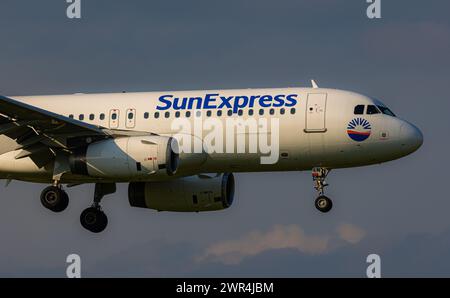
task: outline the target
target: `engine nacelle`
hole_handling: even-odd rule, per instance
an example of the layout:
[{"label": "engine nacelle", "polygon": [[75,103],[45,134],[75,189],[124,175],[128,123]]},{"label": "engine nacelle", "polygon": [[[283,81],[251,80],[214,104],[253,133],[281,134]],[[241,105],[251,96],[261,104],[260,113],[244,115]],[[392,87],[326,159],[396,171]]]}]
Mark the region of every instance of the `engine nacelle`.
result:
[{"label": "engine nacelle", "polygon": [[134,207],[148,208],[163,211],[192,212],[222,210],[231,206],[234,198],[234,176],[230,173],[220,174],[211,176],[207,175],[199,175],[159,182],[134,182],[129,184],[128,194],[130,205]]},{"label": "engine nacelle", "polygon": [[176,173],[179,161],[178,148],[178,143],[174,138],[161,136],[132,136],[105,140],[94,143],[74,153],[69,159],[70,170],[74,174],[83,175],[101,178],[111,178],[133,180],[145,180],[151,175],[158,174],[166,176],[170,176]]}]

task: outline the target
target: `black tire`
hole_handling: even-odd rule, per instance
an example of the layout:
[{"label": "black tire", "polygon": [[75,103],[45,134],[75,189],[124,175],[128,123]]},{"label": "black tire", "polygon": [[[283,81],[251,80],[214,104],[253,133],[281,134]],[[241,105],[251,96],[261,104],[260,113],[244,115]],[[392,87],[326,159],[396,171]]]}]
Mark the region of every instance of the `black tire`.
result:
[{"label": "black tire", "polygon": [[50,187],[45,188],[41,193],[40,199],[43,206],[48,209],[54,212],[60,212],[64,211],[67,207],[69,203],[69,198],[66,192],[61,189],[58,187],[52,186],[48,186]]},{"label": "black tire", "polygon": [[332,208],[333,204],[331,200],[327,197],[323,195],[320,195],[315,201],[315,205],[318,210],[324,213],[325,213],[329,212]]},{"label": "black tire", "polygon": [[108,223],[108,220],[106,214],[102,211],[96,208],[92,207],[86,209],[81,213],[80,218],[81,225],[86,229],[94,233],[99,233],[103,231],[106,227]]}]

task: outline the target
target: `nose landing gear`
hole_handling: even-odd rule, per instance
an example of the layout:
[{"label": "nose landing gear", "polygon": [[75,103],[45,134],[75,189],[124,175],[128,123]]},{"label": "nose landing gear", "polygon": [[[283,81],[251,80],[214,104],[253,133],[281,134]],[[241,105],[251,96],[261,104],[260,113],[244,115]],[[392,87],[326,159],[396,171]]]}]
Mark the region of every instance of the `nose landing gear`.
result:
[{"label": "nose landing gear", "polygon": [[325,213],[329,212],[332,208],[333,205],[331,199],[324,195],[324,188],[329,185],[325,182],[325,180],[329,172],[329,170],[325,168],[320,167],[316,167],[312,169],[312,175],[314,183],[314,187],[318,193],[318,195],[319,195],[315,201],[315,205],[318,210],[324,213]]}]

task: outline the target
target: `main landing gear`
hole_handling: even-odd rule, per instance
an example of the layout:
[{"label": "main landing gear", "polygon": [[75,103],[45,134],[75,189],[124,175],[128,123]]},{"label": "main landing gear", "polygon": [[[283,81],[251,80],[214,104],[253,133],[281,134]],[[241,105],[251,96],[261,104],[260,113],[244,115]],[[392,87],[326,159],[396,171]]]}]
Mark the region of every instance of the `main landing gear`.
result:
[{"label": "main landing gear", "polygon": [[106,214],[101,210],[100,202],[105,195],[114,193],[116,191],[116,187],[115,183],[95,183],[94,201],[92,206],[86,209],[81,213],[80,218],[81,225],[86,229],[94,233],[98,233],[103,231],[107,227],[108,221]]},{"label": "main landing gear", "polygon": [[69,198],[66,192],[62,189],[60,184],[56,183],[55,184],[46,188],[41,192],[40,199],[43,206],[48,209],[54,212],[60,212],[64,211],[67,207],[69,202]]},{"label": "main landing gear", "polygon": [[[94,201],[92,206],[86,209],[81,213],[80,218],[81,225],[86,229],[94,233],[98,233],[104,230],[108,223],[107,217],[101,208],[100,203],[102,199],[105,195],[114,193],[116,191],[116,187],[115,183],[95,183]],[[46,188],[41,192],[40,200],[44,207],[54,212],[61,212],[67,208],[69,202],[69,198],[66,192],[62,189],[61,184],[56,180],[53,185]]]},{"label": "main landing gear", "polygon": [[324,195],[324,188],[329,185],[325,182],[325,180],[329,172],[329,170],[325,168],[317,167],[316,167],[312,169],[312,175],[314,183],[314,187],[318,193],[319,196],[316,198],[315,203],[316,208],[320,211],[324,213],[325,213],[329,212],[332,208],[333,205],[331,199]]}]

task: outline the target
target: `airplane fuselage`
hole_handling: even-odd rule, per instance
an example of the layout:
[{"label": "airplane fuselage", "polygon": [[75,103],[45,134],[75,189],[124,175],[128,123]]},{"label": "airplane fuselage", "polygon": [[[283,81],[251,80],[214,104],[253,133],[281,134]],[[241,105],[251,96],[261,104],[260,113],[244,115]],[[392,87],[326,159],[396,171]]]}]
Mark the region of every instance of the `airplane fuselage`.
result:
[{"label": "airplane fuselage", "polygon": [[[221,173],[230,172],[293,171],[309,170],[314,167],[322,167],[331,169],[369,165],[393,160],[412,153],[422,144],[422,135],[414,125],[393,115],[382,103],[369,97],[342,90],[316,88],[283,88],[279,89],[252,89],[103,94],[85,94],[13,97],[30,105],[94,125],[114,130],[142,132],[166,136],[189,135],[192,141],[191,148],[195,147],[195,142],[200,142],[203,152],[180,152],[180,167],[175,177],[188,176],[193,174],[215,172]],[[30,158],[15,159],[19,152],[16,141],[0,135],[0,174],[2,178],[47,182],[52,180],[53,165],[39,168]],[[211,131],[211,125],[221,123],[223,131],[222,151],[217,149],[217,139],[212,143],[208,135]],[[268,147],[277,141],[277,148],[265,153],[259,145],[262,139]],[[68,173],[62,181],[75,182],[81,179]],[[257,131],[252,131],[246,127],[239,129],[239,125],[249,125],[257,123]],[[227,121],[236,125],[231,134],[227,126]],[[227,136],[233,138],[234,144],[227,146]],[[272,162],[262,162],[262,158],[272,156]],[[238,149],[238,139],[244,143],[244,148]],[[179,131],[181,126],[189,126],[190,130]],[[256,142],[256,152],[251,144],[252,140]],[[159,179],[149,175],[148,180]],[[208,150],[214,144],[215,150]],[[133,180],[119,178],[124,181]]]}]

